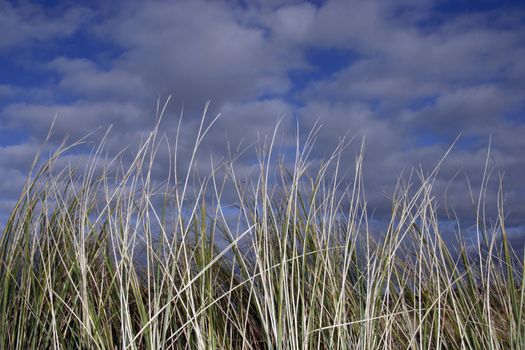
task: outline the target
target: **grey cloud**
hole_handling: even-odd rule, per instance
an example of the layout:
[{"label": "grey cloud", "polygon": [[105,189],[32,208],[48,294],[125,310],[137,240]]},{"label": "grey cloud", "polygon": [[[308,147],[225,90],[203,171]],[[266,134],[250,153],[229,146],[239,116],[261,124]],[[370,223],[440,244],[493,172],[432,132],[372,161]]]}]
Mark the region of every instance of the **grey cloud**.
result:
[{"label": "grey cloud", "polygon": [[317,12],[316,7],[310,3],[300,3],[283,6],[272,12],[266,13],[263,16],[263,21],[272,31],[272,35],[278,39],[276,40],[283,40],[289,45],[294,43],[299,44],[303,43],[309,39],[309,35],[313,29]]},{"label": "grey cloud", "polygon": [[275,128],[279,119],[286,118],[285,120],[291,119],[293,111],[292,106],[280,99],[272,99],[274,100],[256,101],[236,104],[234,103],[227,103],[221,107],[222,120],[220,120],[214,133],[218,137],[223,140],[227,139],[232,143],[232,147],[244,140],[245,145],[255,142],[258,137],[263,138],[271,135]]},{"label": "grey cloud", "polygon": [[446,87],[442,82],[430,80],[423,80],[418,77],[402,74],[393,69],[388,69],[384,64],[385,59],[373,58],[375,59],[364,59],[335,74],[328,79],[316,82],[307,88],[301,95],[305,100],[319,99],[346,100],[350,98],[359,99],[366,101],[376,101],[381,100],[382,104],[402,103],[410,100],[437,94]]},{"label": "grey cloud", "polygon": [[95,62],[85,59],[71,59],[63,57],[58,57],[48,64],[48,67],[60,73],[63,76],[58,85],[64,91],[70,94],[74,94],[82,98],[87,98],[95,100],[107,99],[118,100],[122,100],[143,99],[143,96],[151,97],[140,76],[118,69],[102,70]]},{"label": "grey cloud", "polygon": [[0,177],[3,181],[0,181],[0,193],[2,193],[0,200],[0,222],[4,222],[6,214],[11,210],[16,200],[19,196],[26,182],[32,165],[40,146],[36,144],[26,143],[25,144],[5,146],[0,146]]},{"label": "grey cloud", "polygon": [[120,128],[124,129],[134,126],[141,125],[144,121],[144,116],[148,114],[139,107],[131,102],[121,102],[115,101],[103,102],[91,102],[79,101],[69,105],[46,105],[19,103],[10,105],[3,110],[2,117],[13,127],[22,127],[26,130],[30,131],[32,135],[42,139],[47,134],[54,119],[57,118],[57,122],[55,125],[55,139],[58,141],[62,140],[65,135],[69,135],[75,138],[79,138],[100,127],[108,126],[117,123]]},{"label": "grey cloud", "polygon": [[247,99],[270,93],[281,93],[288,90],[289,82],[286,76],[286,70],[290,63],[286,61],[285,53],[277,52],[270,46],[263,30],[259,28],[242,25],[229,5],[222,2],[182,1],[180,2],[140,2],[123,10],[118,17],[107,21],[99,30],[110,36],[127,51],[118,62],[119,66],[140,76],[146,83],[156,87],[163,94],[172,93],[189,105],[200,106],[210,97],[218,103],[228,100]]},{"label": "grey cloud", "polygon": [[66,37],[72,34],[77,30],[79,26],[91,17],[92,12],[85,8],[75,8],[67,9],[64,13],[54,14],[45,14],[43,7],[31,3],[21,2],[14,6],[9,1],[0,1],[0,31],[2,35],[0,38],[0,50],[5,50],[10,48],[23,46],[35,41],[49,40],[55,38]]},{"label": "grey cloud", "polygon": [[346,134],[350,137],[355,136],[357,137],[356,143],[358,148],[361,137],[366,137],[368,144],[367,148],[374,154],[384,152],[390,149],[392,144],[397,144],[397,135],[389,120],[381,119],[369,108],[367,104],[359,103],[352,103],[313,102],[308,104],[299,111],[300,119],[304,128],[308,130],[317,122],[322,126],[318,136],[318,147],[324,148],[324,152],[328,152],[336,146],[340,138]]},{"label": "grey cloud", "polygon": [[0,190],[4,194],[1,196],[5,199],[10,198],[17,198],[27,180],[27,173],[22,172],[16,169],[10,168],[6,168],[0,167],[0,175],[3,177],[0,186]]},{"label": "grey cloud", "polygon": [[[459,145],[446,159],[435,183],[437,196],[441,196],[448,187],[447,199],[440,198],[440,205],[449,204],[472,220],[467,175],[474,190],[479,190],[489,134],[493,133],[493,167],[503,173],[513,225],[523,223],[523,190],[525,159],[524,122],[504,120],[505,114],[519,107],[523,101],[525,65],[524,25],[515,19],[519,16],[503,11],[479,14],[467,13],[430,22],[433,3],[428,1],[330,1],[319,3],[296,1],[261,1],[250,3],[198,1],[130,1],[113,9],[111,14],[89,32],[118,46],[122,54],[103,66],[82,57],[56,57],[44,66],[58,75],[56,85],[46,87],[53,95],[45,103],[31,96],[25,103],[12,103],[0,113],[4,125],[28,129],[33,139],[43,137],[54,115],[58,114],[56,143],[65,133],[77,138],[101,125],[115,124],[114,131],[107,140],[109,149],[114,152],[140,139],[154,123],[156,96],[174,95],[162,125],[168,141],[173,142],[180,109],[184,106],[183,131],[179,146],[182,161],[188,160],[204,102],[212,100],[208,121],[220,112],[224,113],[204,142],[196,166],[202,174],[209,170],[211,152],[216,160],[226,156],[227,141],[234,150],[241,141],[246,145],[272,132],[278,118],[285,116],[280,137],[285,149],[293,146],[296,116],[303,132],[308,132],[317,120],[322,125],[312,160],[314,164],[332,151],[341,136],[347,133],[356,138],[342,160],[342,171],[351,175],[355,155],[365,135],[365,180],[368,188],[367,199],[378,216],[386,217],[390,211],[389,198],[399,174],[404,170],[405,176],[416,165],[429,172],[445,153],[449,144],[462,129],[468,137],[475,137],[475,143],[463,148]],[[305,53],[312,49],[339,49],[355,54],[355,59],[338,72],[310,82],[294,97],[300,108],[287,99],[294,83],[289,71],[312,69]],[[239,174],[251,175],[256,158],[255,151],[250,150],[238,163]],[[9,166],[8,162],[28,153],[21,148],[4,155],[3,167],[12,175],[24,164]],[[155,175],[161,178],[166,175],[169,153],[161,149]],[[417,144],[425,136],[423,129],[433,134],[439,131],[441,138],[426,145]],[[56,24],[44,38],[65,35],[75,29],[59,31]],[[497,194],[497,175],[488,193],[491,202]],[[54,23],[50,15],[33,15],[39,20]],[[0,94],[10,95],[15,87],[3,86]],[[30,32],[17,40],[38,40]],[[85,158],[71,156],[68,161],[81,164]],[[70,21],[72,29],[81,22],[79,17]],[[67,95],[73,102],[63,102],[62,95]],[[27,21],[27,16],[16,20]]]},{"label": "grey cloud", "polygon": [[[389,99],[410,99],[412,92],[414,97],[437,94],[454,87],[484,83],[498,79],[507,79],[520,74],[520,63],[523,59],[523,51],[525,27],[522,23],[515,21],[515,16],[509,13],[467,14],[444,20],[432,27],[432,32],[412,21],[400,21],[399,16],[389,16],[388,5],[372,2],[357,7],[355,3],[334,1],[328,3],[319,10],[311,26],[310,42],[313,46],[346,48],[357,53],[358,60],[345,70],[323,81],[315,82],[307,91],[305,99],[322,94],[327,97],[331,94],[344,98],[377,97],[388,103]],[[430,12],[418,11],[423,18],[431,16]],[[503,22],[507,25],[497,25]]]},{"label": "grey cloud", "polygon": [[5,146],[1,147],[0,145],[0,166],[7,167],[11,167],[21,169],[28,171],[30,166],[34,159],[40,147],[36,144],[28,143],[24,143],[22,144]]},{"label": "grey cloud", "polygon": [[486,135],[497,125],[503,123],[505,114],[511,110],[516,104],[520,103],[521,99],[517,91],[506,91],[499,87],[494,85],[481,85],[449,91],[438,98],[434,104],[423,108],[415,112],[406,112],[403,117],[406,122],[419,124],[428,129],[435,131],[443,131],[457,134],[461,132],[468,134],[477,134],[482,133]]},{"label": "grey cloud", "polygon": [[[317,157],[327,156],[338,141],[338,137],[347,132],[357,138],[341,160],[341,170],[352,176],[355,154],[359,148],[361,138],[366,136],[364,166],[364,179],[367,190],[367,199],[371,210],[375,210],[376,218],[385,219],[390,213],[390,200],[399,175],[406,177],[413,171],[420,169],[429,174],[444,157],[453,139],[448,143],[442,143],[430,146],[412,146],[412,139],[406,135],[403,125],[391,119],[380,118],[363,105],[324,103],[326,104],[312,103],[303,108],[300,115],[304,127],[310,126],[317,118],[323,126],[319,133],[316,146]],[[474,149],[464,149],[460,148],[461,140],[444,159],[434,183],[434,194],[438,200],[442,217],[446,218],[445,208],[454,209],[461,218],[474,218],[470,195],[471,190],[477,195],[481,189],[489,139],[488,135],[479,141],[480,146]],[[519,189],[525,178],[521,171],[525,166],[525,160],[517,145],[513,144],[511,153],[503,152],[493,145],[490,154],[489,170],[493,170],[486,197],[489,214],[495,218],[497,214],[496,202],[499,183],[499,176],[503,174],[504,187],[508,195],[506,203],[510,214],[508,223],[517,224],[524,213],[523,193]],[[417,175],[413,179],[417,185]]]}]

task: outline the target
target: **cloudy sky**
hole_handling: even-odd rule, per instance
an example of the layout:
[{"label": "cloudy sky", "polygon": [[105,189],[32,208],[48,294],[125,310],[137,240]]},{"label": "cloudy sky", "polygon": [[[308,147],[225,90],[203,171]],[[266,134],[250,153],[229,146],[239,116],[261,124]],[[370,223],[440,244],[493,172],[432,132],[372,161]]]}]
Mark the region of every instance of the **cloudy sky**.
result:
[{"label": "cloudy sky", "polygon": [[[319,122],[322,126],[312,158],[320,159],[330,152],[343,134],[366,140],[365,171],[368,201],[379,219],[389,213],[388,195],[401,172],[416,166],[430,171],[460,134],[460,139],[445,162],[435,185],[436,195],[454,209],[467,222],[474,217],[468,186],[469,182],[475,194],[480,188],[488,145],[491,139],[491,161],[494,180],[487,193],[488,204],[495,202],[498,176],[503,175],[509,228],[518,247],[523,245],[525,221],[525,38],[525,6],[522,1],[451,0],[296,1],[292,0],[216,1],[0,1],[0,211],[9,211],[24,182],[29,167],[56,114],[58,118],[52,143],[59,143],[66,134],[76,139],[101,126],[113,125],[108,148],[116,150],[138,137],[154,123],[157,99],[173,95],[162,129],[172,134],[184,105],[184,124],[190,129],[196,125],[206,101],[211,100],[210,114],[223,113],[207,140],[208,149],[220,155],[229,145],[250,144],[258,135],[270,132],[279,118],[283,117],[283,140],[294,138],[296,122],[304,132]],[[350,167],[354,161],[352,152],[342,162]],[[249,156],[243,162],[253,164]]]}]

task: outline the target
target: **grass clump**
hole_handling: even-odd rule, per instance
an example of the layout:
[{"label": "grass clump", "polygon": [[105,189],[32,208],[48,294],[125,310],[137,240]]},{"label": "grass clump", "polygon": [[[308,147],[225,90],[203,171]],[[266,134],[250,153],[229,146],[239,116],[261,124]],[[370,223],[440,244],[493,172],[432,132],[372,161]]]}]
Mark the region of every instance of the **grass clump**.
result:
[{"label": "grass clump", "polygon": [[157,153],[163,142],[157,127],[141,144],[130,162],[102,157],[103,143],[96,149],[83,171],[57,167],[57,161],[70,148],[63,145],[31,176],[0,237],[0,348],[5,349],[195,349],[490,349],[525,348],[523,259],[517,259],[507,239],[501,202],[498,220],[489,233],[480,222],[478,252],[473,255],[460,239],[454,249],[442,238],[432,188],[436,171],[421,179],[416,190],[399,183],[392,202],[391,220],[381,235],[370,233],[362,175],[362,152],[356,157],[354,178],[346,185],[341,176],[340,159],[347,143],[343,143],[320,165],[308,161],[316,132],[310,134],[302,147],[298,146],[291,166],[272,167],[272,150],[276,134],[260,151],[258,172],[247,181],[237,174],[234,157],[213,166],[208,174],[197,176],[193,171],[200,143],[208,130],[202,123],[184,176],[180,175],[176,146],[165,182],[153,181]]}]

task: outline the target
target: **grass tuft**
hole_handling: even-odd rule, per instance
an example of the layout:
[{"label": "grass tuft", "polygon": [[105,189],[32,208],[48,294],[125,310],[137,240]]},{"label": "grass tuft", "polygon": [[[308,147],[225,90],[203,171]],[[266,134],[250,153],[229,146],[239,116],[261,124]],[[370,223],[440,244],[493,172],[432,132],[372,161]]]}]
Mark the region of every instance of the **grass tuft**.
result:
[{"label": "grass tuft", "polygon": [[122,155],[113,159],[103,158],[104,142],[94,149],[90,162],[83,170],[58,167],[60,157],[78,144],[60,146],[56,152],[35,167],[0,236],[0,349],[316,349],[521,349],[525,348],[525,286],[523,258],[517,258],[508,241],[504,222],[503,199],[500,193],[498,222],[490,229],[478,222],[478,251],[474,255],[460,239],[453,251],[442,237],[432,187],[439,166],[429,175],[420,177],[419,186],[414,190],[415,181],[400,182],[393,198],[390,224],[382,235],[373,234],[369,228],[362,170],[363,152],[357,155],[353,180],[345,184],[339,162],[348,143],[343,141],[327,159],[318,165],[307,158],[314,147],[315,131],[297,149],[291,166],[273,166],[275,136],[260,150],[258,172],[247,180],[238,174],[234,156],[225,162],[212,163],[209,174],[195,174],[198,149],[214,120],[206,126],[203,118],[185,176],[177,159],[177,141],[166,178],[162,183],[153,173],[159,149],[165,144],[157,125],[126,163]]}]

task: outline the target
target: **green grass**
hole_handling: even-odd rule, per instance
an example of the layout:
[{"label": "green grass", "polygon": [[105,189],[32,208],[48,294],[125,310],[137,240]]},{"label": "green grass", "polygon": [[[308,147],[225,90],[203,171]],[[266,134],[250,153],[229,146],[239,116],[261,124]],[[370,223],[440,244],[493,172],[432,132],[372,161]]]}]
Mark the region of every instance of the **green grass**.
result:
[{"label": "green grass", "polygon": [[[259,148],[259,167],[248,182],[236,173],[235,156],[213,165],[209,174],[195,174],[197,151],[208,130],[202,121],[187,174],[181,175],[176,151],[178,136],[173,148],[171,169],[162,183],[153,180],[157,151],[166,144],[157,127],[133,153],[134,160],[128,164],[120,158],[104,159],[104,142],[93,151],[93,163],[80,170],[57,167],[57,160],[76,145],[62,146],[40,166],[35,167],[0,237],[0,349],[351,349],[525,349],[525,294],[522,257],[516,257],[508,242],[504,223],[503,200],[500,194],[498,222],[489,230],[479,222],[479,252],[473,255],[459,239],[453,251],[441,235],[432,185],[439,166],[428,176],[399,183],[392,202],[391,222],[381,235],[370,232],[363,185],[362,152],[356,158],[353,181],[343,182],[340,160],[347,143],[342,143],[322,164],[309,163],[308,155],[314,147],[315,132],[298,148],[292,166],[275,166],[274,138]],[[226,209],[235,193],[236,210]]]}]

